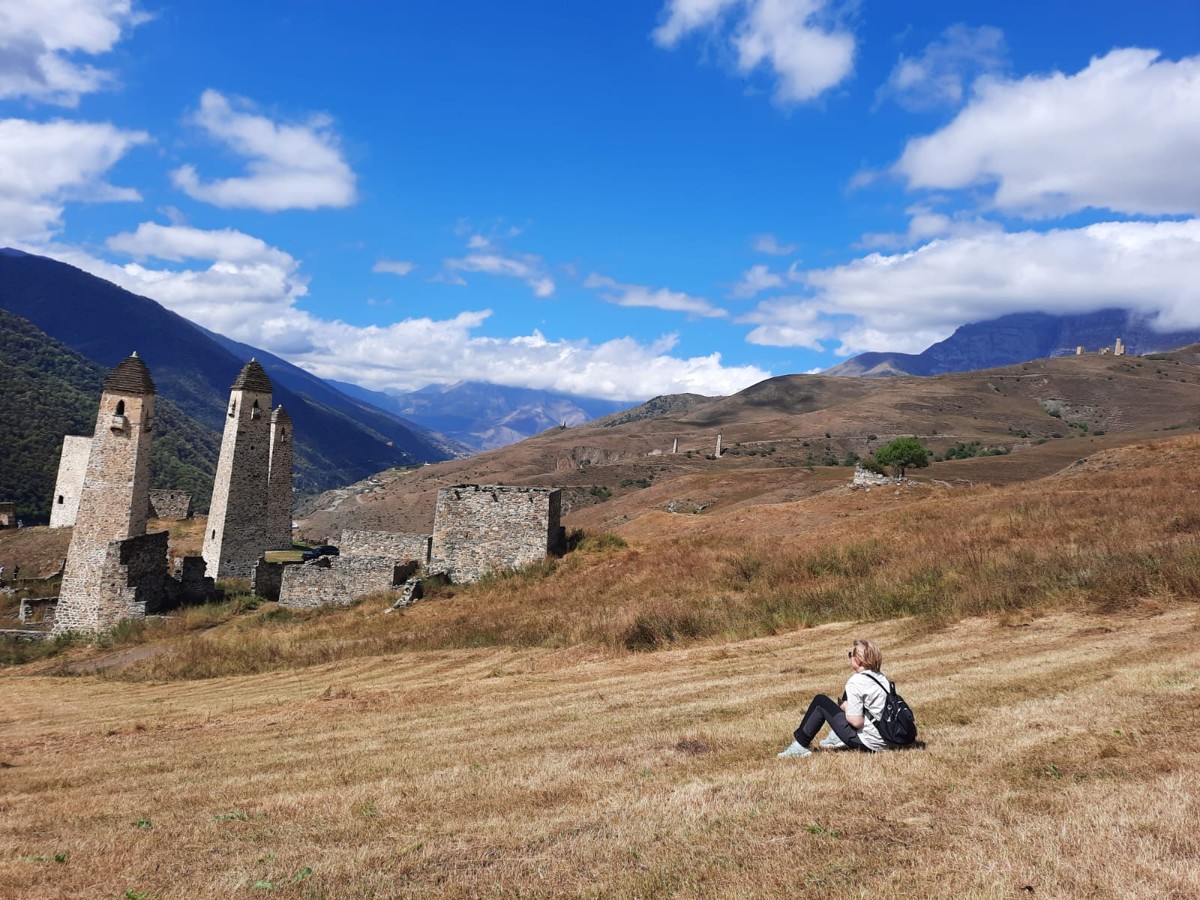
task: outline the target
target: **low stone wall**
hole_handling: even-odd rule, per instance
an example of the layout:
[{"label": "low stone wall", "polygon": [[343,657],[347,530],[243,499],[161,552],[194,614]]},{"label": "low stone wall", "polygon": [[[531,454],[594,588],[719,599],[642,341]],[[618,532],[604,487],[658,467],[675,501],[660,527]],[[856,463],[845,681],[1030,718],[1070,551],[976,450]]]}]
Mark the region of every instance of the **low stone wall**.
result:
[{"label": "low stone wall", "polygon": [[264,559],[260,559],[251,576],[251,590],[258,596],[270,601],[278,602],[280,598],[283,576],[285,565],[281,563],[268,562]]},{"label": "low stone wall", "polygon": [[192,496],[190,492],[178,490],[166,490],[158,489],[149,491],[150,512],[149,517],[169,521],[181,521],[192,517]]},{"label": "low stone wall", "polygon": [[402,582],[403,567],[397,565],[394,559],[387,557],[334,557],[327,567],[319,564],[320,560],[302,565],[284,566],[278,602],[284,607],[313,609],[331,605],[345,606],[366,595],[390,590]]},{"label": "low stone wall", "polygon": [[428,563],[432,538],[428,535],[408,533],[355,530],[344,530],[339,547],[342,557],[387,557],[399,562],[415,560],[423,564]]},{"label": "low stone wall", "polygon": [[533,487],[464,484],[440,489],[438,493],[431,553],[430,571],[446,573],[455,582],[472,582],[492,572],[520,568],[543,560],[548,552],[555,553],[564,550],[565,536],[560,523],[562,490]]},{"label": "low stone wall", "polygon": [[855,486],[871,486],[895,484],[897,480],[885,475],[881,475],[864,468],[860,465],[856,465],[852,484]]}]

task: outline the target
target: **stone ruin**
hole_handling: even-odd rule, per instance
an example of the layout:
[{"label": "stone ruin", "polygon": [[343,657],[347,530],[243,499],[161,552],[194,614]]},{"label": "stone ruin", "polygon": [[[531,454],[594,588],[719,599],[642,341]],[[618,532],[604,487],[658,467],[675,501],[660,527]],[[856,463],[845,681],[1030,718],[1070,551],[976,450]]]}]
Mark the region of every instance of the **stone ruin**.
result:
[{"label": "stone ruin", "polygon": [[852,486],[857,487],[867,487],[894,484],[900,480],[887,475],[876,473],[864,467],[860,464],[856,464],[852,482]]},{"label": "stone ruin", "polygon": [[[89,437],[69,435],[64,437],[49,523],[51,528],[68,527],[75,525],[93,440]],[[150,489],[148,496],[148,517],[166,521],[182,521],[192,517],[192,497],[190,492],[165,489]]]},{"label": "stone ruin", "polygon": [[15,503],[11,502],[0,503],[0,529],[16,527],[17,522],[15,508]]},{"label": "stone ruin", "polygon": [[[54,618],[53,632],[106,630],[123,619],[138,618],[207,596],[212,582],[204,578],[203,568],[185,564],[183,577],[177,581],[168,574],[168,533],[145,533],[149,508],[150,452],[154,423],[155,386],[146,365],[135,353],[120,363],[104,381],[94,434],[91,440],[78,495],[73,530]],[[72,466],[81,462],[82,454],[73,449]]]},{"label": "stone ruin", "polygon": [[565,530],[561,525],[561,490],[536,487],[463,484],[438,490],[433,535],[347,530],[341,535],[340,556],[319,558],[304,564],[260,564],[255,579],[255,592],[295,608],[315,608],[328,605],[346,605],[368,594],[399,589],[405,593],[398,606],[420,597],[419,581],[413,577],[419,569],[428,576],[443,577],[458,583],[472,582],[492,572],[519,568],[544,560],[547,554],[560,554],[566,550]]},{"label": "stone ruin", "polygon": [[[177,579],[169,572],[167,532],[145,532],[152,509],[168,518],[190,512],[190,496],[183,492],[158,492],[152,502],[149,467],[156,389],[146,365],[135,353],[117,366],[105,380],[94,435],[85,445],[78,439],[65,439],[54,509],[59,525],[68,519],[74,527],[54,619],[53,633],[106,630],[124,619],[139,618],[212,596],[214,575],[249,576],[264,550],[291,546],[291,425],[281,407],[268,416],[272,387],[260,365],[253,360],[244,367],[232,386],[228,420],[223,438],[203,556],[182,558]],[[285,507],[282,485],[287,487]]]}]

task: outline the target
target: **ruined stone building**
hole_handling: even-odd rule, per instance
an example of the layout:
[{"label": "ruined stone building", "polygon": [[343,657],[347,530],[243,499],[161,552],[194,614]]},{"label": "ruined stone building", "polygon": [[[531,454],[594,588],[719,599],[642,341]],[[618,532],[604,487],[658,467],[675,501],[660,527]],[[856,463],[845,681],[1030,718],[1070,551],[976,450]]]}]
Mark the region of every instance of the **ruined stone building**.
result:
[{"label": "ruined stone building", "polygon": [[[120,363],[105,379],[93,437],[88,448],[55,619],[55,631],[101,631],[124,619],[142,617],[186,596],[203,596],[206,588],[202,566],[196,567],[196,560],[184,561],[185,583],[169,578],[167,532],[145,533],[149,508],[150,452],[154,421],[155,385],[145,364],[135,353]],[[77,466],[82,454],[77,445],[71,452],[72,464]]]},{"label": "ruined stone building", "polygon": [[263,367],[253,359],[244,366],[232,385],[202,552],[210,577],[250,577],[264,550],[291,548],[292,454],[291,421],[282,408],[272,413],[271,406],[273,387]]},{"label": "ruined stone building", "polygon": [[17,523],[15,507],[15,503],[11,502],[0,503],[0,528],[8,528],[15,527]]},{"label": "ruined stone building", "polygon": [[565,549],[565,534],[561,524],[561,490],[533,487],[464,484],[440,489],[438,493],[429,567],[431,571],[444,573],[457,582],[471,582],[493,571],[520,568],[542,560],[548,552],[559,553]]},{"label": "ruined stone building", "polygon": [[331,605],[346,605],[363,596],[400,588],[420,567],[426,574],[443,575],[458,583],[472,582],[492,572],[520,568],[544,560],[547,555],[565,552],[565,533],[561,524],[561,490],[536,487],[462,484],[439,490],[432,535],[347,530],[342,533],[339,557],[317,559],[302,565],[260,564],[255,574],[255,591],[290,607],[309,608]]},{"label": "ruined stone building", "polygon": [[50,518],[50,527],[67,527],[75,524],[80,498],[92,445],[92,437],[68,435],[64,437]]}]

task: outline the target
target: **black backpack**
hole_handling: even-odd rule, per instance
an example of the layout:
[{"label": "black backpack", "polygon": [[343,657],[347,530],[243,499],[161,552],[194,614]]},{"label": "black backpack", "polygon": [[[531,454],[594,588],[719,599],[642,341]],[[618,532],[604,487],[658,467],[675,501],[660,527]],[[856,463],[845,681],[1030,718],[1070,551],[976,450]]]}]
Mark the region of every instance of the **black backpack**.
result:
[{"label": "black backpack", "polygon": [[881,737],[891,745],[906,746],[915,742],[918,732],[914,714],[908,704],[897,692],[893,681],[889,692],[883,684],[868,671],[864,671],[885,693],[885,703],[880,717],[874,717],[864,705],[864,713],[875,725]]}]

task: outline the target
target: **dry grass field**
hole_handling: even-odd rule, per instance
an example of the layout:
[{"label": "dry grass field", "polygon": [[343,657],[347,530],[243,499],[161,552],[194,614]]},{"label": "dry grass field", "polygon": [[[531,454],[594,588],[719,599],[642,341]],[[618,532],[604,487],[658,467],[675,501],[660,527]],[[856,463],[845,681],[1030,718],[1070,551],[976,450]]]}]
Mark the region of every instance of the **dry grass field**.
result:
[{"label": "dry grass field", "polygon": [[[624,540],[595,536],[560,562],[469,588],[450,588],[402,613],[384,615],[385,597],[345,610],[306,614],[233,602],[0,671],[0,897],[728,896],[733,897],[1200,897],[1200,648],[1200,437],[1179,437],[1100,451],[1051,476],[1002,486],[927,483],[866,492],[837,487],[759,507],[739,499],[717,516],[645,512],[618,529]],[[881,755],[821,752],[802,760],[776,760],[812,693],[840,693],[850,641],[872,636],[922,725],[924,748]]]}]

